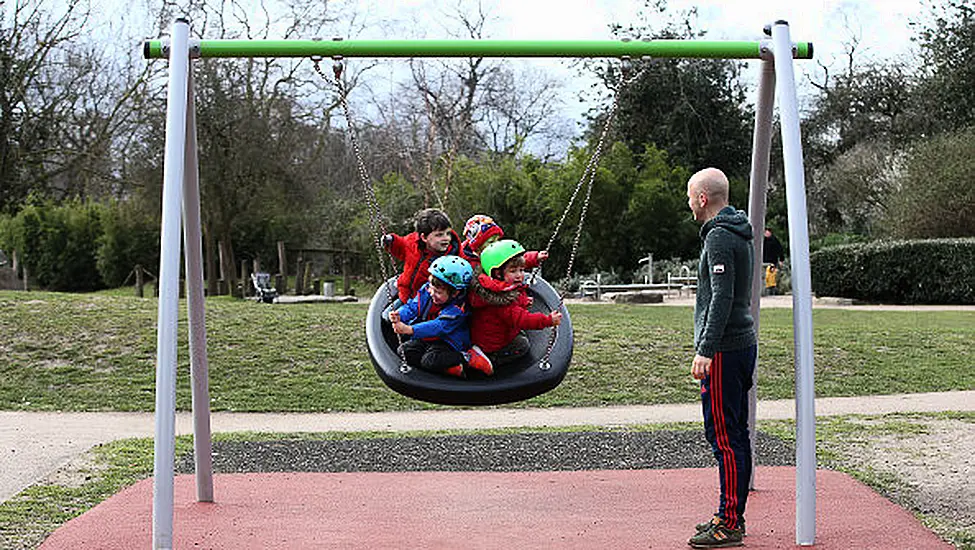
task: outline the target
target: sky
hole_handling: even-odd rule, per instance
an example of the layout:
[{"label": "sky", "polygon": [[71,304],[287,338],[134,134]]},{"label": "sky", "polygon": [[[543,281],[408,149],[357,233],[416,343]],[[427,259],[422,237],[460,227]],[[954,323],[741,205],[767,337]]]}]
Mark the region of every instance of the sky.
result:
[{"label": "sky", "polygon": [[[764,25],[777,20],[787,20],[793,41],[813,41],[817,61],[828,64],[844,59],[844,46],[854,35],[860,38],[861,52],[879,57],[908,53],[910,44],[909,20],[918,16],[922,10],[920,0],[797,0],[773,1],[739,0],[734,2],[715,0],[670,0],[667,4],[669,13],[697,7],[699,29],[707,31],[706,39],[725,40],[761,40]],[[610,38],[606,27],[612,22],[647,21],[638,15],[644,2],[637,0],[603,0],[596,2],[581,0],[533,0],[529,2],[509,0],[496,0],[503,29],[512,38]]]},{"label": "sky", "polygon": [[[913,55],[909,23],[923,14],[920,0],[735,0],[667,0],[667,14],[675,14],[696,6],[698,12],[695,28],[707,31],[706,40],[760,40],[764,25],[779,19],[789,21],[792,40],[814,42],[815,59],[795,62],[801,107],[815,90],[809,83],[810,78],[821,81],[825,65],[837,73],[845,64],[845,50],[854,37],[860,40],[855,60],[862,62],[871,57],[880,59]],[[655,12],[644,7],[645,0],[480,0],[481,7],[489,15],[484,37],[496,39],[582,40],[593,39],[612,39],[609,29],[611,22],[644,26],[650,21],[657,28],[666,25]],[[454,18],[459,6],[468,11],[478,4],[471,0],[329,0],[328,10],[357,14],[354,30],[345,35],[350,38],[454,38],[459,27]],[[516,60],[512,63],[538,67],[563,83],[565,116],[577,125],[592,102],[576,100],[580,93],[594,84],[592,78],[572,67],[572,61],[563,59]],[[403,79],[408,75],[406,64],[396,60],[373,72],[378,80],[375,91],[395,91],[395,81]],[[127,18],[138,17],[138,11],[154,0],[92,0],[102,13],[113,13],[112,20],[118,20],[119,4],[131,5]],[[753,61],[743,74],[747,85],[757,81],[758,63]]]},{"label": "sky", "polygon": [[[793,41],[813,41],[817,60],[804,65],[833,64],[844,58],[844,45],[853,35],[861,39],[860,51],[867,55],[886,57],[908,53],[911,33],[907,22],[923,13],[920,0],[703,0],[664,0],[670,14],[696,6],[698,10],[697,28],[707,31],[706,39],[725,40],[761,40],[763,25],[779,19],[788,20]],[[489,18],[486,37],[498,39],[611,39],[609,25],[613,22],[646,24],[645,0],[479,0]],[[450,38],[447,22],[460,5],[468,11],[477,4],[473,0],[329,0],[328,10],[358,13],[357,22],[366,26],[355,31],[355,38]],[[91,0],[96,7],[95,14],[108,13],[111,21],[137,17],[153,0]],[[554,67],[567,64],[559,60],[546,60],[547,65]],[[128,9],[117,9],[124,4]]]},{"label": "sky", "polygon": [[[814,42],[815,60],[797,61],[796,70],[801,106],[815,91],[808,79],[822,80],[825,66],[836,72],[846,65],[846,49],[855,37],[859,42],[854,59],[861,63],[869,58],[884,59],[896,56],[911,56],[915,48],[910,40],[911,32],[908,22],[924,13],[920,0],[786,0],[772,1],[742,0],[668,0],[667,13],[673,14],[697,6],[696,29],[707,31],[706,40],[761,40],[764,25],[781,19],[788,21],[792,40]],[[644,0],[481,0],[483,8],[490,16],[486,37],[498,39],[612,39],[609,29],[611,23],[645,25],[655,12],[644,8]],[[393,11],[386,0],[355,0],[356,8],[368,14],[367,19],[403,22],[412,36],[389,36],[389,29],[382,26],[365,29],[361,38],[444,38],[450,36],[442,21],[448,20],[458,4],[470,7],[474,0],[398,0]],[[567,115],[578,123],[589,105],[571,99],[593,83],[570,67],[570,61],[553,59],[516,62],[540,66],[564,82]],[[747,84],[752,77],[757,81],[758,62],[751,62],[743,75]],[[655,26],[664,27],[665,21],[654,21]]]}]

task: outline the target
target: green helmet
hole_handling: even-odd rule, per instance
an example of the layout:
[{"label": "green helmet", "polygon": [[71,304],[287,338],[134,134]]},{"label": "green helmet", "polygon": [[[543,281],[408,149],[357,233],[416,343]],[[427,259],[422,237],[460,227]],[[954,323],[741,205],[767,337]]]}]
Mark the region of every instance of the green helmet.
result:
[{"label": "green helmet", "polygon": [[480,262],[483,270],[490,276],[493,270],[500,267],[506,262],[517,255],[525,253],[525,248],[515,240],[507,239],[502,239],[494,242],[486,247],[482,252],[480,256]]}]

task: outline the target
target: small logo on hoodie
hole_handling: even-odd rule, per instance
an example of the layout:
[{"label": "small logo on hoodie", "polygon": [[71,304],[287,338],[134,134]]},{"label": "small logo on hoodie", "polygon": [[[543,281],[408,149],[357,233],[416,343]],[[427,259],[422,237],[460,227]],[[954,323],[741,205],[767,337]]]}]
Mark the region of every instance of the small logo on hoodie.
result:
[{"label": "small logo on hoodie", "polygon": [[723,264],[715,264],[713,267],[713,273],[717,274],[721,274],[725,272],[725,265]]}]

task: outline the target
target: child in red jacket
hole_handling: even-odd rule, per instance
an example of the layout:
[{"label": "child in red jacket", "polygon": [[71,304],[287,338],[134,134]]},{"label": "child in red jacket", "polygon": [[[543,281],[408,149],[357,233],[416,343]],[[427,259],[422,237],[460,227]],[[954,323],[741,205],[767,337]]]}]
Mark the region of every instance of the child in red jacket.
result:
[{"label": "child in red jacket", "polygon": [[[486,247],[502,238],[504,233],[501,227],[489,216],[481,214],[475,214],[468,219],[464,226],[463,235],[464,239],[460,246],[460,255],[474,266],[480,266],[480,254]],[[549,254],[545,251],[529,251],[525,253],[526,269],[530,270],[539,267],[540,263],[548,258]]]},{"label": "child in red jacket", "polygon": [[445,212],[430,208],[419,211],[415,216],[414,223],[415,231],[403,237],[392,233],[383,236],[382,242],[394,258],[404,262],[403,271],[398,278],[397,285],[399,303],[395,307],[407,303],[428,280],[430,263],[440,257],[446,255],[459,255],[460,247],[460,238],[451,228],[451,223]]},{"label": "child in red jacket", "polygon": [[549,314],[528,312],[532,300],[527,296],[525,280],[526,260],[524,247],[513,240],[500,240],[487,246],[479,257],[484,272],[472,281],[469,298],[472,307],[471,322],[471,337],[473,344],[481,349],[496,367],[513,362],[526,354],[530,348],[530,344],[523,330],[536,330],[551,326],[558,326],[562,319],[562,313],[556,310]]}]

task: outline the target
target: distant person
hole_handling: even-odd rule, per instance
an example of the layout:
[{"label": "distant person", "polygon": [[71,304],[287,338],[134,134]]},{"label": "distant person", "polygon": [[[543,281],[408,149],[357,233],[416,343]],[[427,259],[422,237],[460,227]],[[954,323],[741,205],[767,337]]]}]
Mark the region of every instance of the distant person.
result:
[{"label": "distant person", "polygon": [[751,474],[752,459],[748,425],[748,393],[751,389],[757,348],[753,320],[750,314],[750,295],[753,259],[752,229],[746,215],[728,204],[729,184],[725,174],[716,168],[707,168],[696,173],[689,179],[687,187],[688,202],[695,220],[703,224],[700,233],[703,244],[698,268],[697,292],[694,316],[694,357],[691,368],[692,377],[700,381],[705,434],[718,464],[720,489],[718,507],[711,520],[697,525],[696,532],[687,542],[694,548],[715,548],[741,545],[745,529],[745,510]]},{"label": "distant person", "polygon": [[403,306],[388,315],[396,334],[410,336],[409,340],[401,344],[400,350],[408,365],[432,372],[458,377],[465,377],[465,366],[481,369],[483,364],[472,360],[466,352],[471,348],[466,299],[466,290],[472,279],[473,271],[468,261],[456,256],[441,256],[430,265],[428,282],[421,287],[420,291]]},{"label": "distant person", "polygon": [[765,266],[765,286],[766,294],[775,296],[778,292],[777,287],[779,269],[784,258],[783,248],[780,242],[770,229],[766,228],[764,232],[763,249],[763,263]]}]

